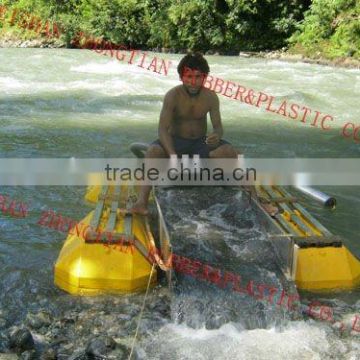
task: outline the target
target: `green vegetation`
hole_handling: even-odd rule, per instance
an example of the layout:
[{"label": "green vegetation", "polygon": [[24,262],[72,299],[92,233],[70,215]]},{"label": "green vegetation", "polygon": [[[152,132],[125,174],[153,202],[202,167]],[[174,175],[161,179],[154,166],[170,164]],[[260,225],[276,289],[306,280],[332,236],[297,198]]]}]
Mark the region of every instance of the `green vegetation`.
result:
[{"label": "green vegetation", "polygon": [[63,36],[68,41],[76,32],[81,31],[118,43],[145,48],[169,48],[175,51],[190,49],[204,51],[211,51],[236,54],[240,51],[273,49],[286,45],[286,40],[295,29],[297,21],[301,20],[303,12],[306,8],[306,0],[161,0],[21,0],[17,1],[5,0],[3,4],[8,7],[8,14],[15,8],[37,15],[45,20],[55,21],[64,28]]},{"label": "green vegetation", "polygon": [[6,19],[0,23],[0,32],[11,32],[20,37],[31,38],[36,36],[35,31],[19,31],[16,26],[10,26],[8,21],[14,8],[38,16],[45,21],[56,22],[61,28],[61,38],[69,47],[71,41],[80,31],[116,43],[134,47],[157,49],[166,48],[173,52],[191,50],[209,51],[227,54],[236,54],[240,51],[276,50],[290,45],[290,52],[299,52],[309,57],[324,57],[332,59],[339,57],[351,56],[360,59],[360,0],[294,0],[17,0],[2,0],[1,4],[7,7]]},{"label": "green vegetation", "polygon": [[322,56],[331,59],[342,57],[352,57],[360,59],[360,0],[313,0],[311,7],[305,14],[305,18],[303,22],[299,24],[298,29],[289,40],[292,45],[291,51],[304,53],[308,57],[317,57]]}]

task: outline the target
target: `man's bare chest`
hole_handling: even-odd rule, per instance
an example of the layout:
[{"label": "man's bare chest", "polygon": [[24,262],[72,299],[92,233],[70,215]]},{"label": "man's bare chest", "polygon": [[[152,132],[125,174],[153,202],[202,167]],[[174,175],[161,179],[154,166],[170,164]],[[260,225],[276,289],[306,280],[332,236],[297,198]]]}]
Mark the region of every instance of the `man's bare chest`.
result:
[{"label": "man's bare chest", "polygon": [[209,106],[206,104],[186,102],[182,104],[178,104],[175,109],[176,116],[177,118],[186,119],[193,119],[193,120],[205,118],[207,114],[209,111]]}]

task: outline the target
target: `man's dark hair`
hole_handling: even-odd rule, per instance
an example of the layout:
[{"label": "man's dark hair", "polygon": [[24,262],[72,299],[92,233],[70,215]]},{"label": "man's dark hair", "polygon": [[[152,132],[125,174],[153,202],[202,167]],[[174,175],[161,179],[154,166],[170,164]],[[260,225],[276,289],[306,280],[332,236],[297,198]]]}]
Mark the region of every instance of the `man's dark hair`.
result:
[{"label": "man's dark hair", "polygon": [[195,52],[197,53],[190,53],[183,57],[178,65],[177,70],[181,78],[183,75],[185,70],[188,69],[197,70],[201,72],[201,73],[208,74],[210,70],[209,67],[207,60],[205,59],[201,53]]}]

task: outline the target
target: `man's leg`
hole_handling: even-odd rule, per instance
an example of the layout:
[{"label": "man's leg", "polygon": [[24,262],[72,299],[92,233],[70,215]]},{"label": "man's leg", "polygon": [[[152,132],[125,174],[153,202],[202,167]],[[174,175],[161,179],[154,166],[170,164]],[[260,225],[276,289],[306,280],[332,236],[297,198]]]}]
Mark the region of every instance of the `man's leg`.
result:
[{"label": "man's leg", "polygon": [[237,157],[240,153],[236,150],[235,150],[231,144],[226,143],[226,144],[221,145],[215,149],[210,151],[209,153],[209,157],[212,158],[237,158]]},{"label": "man's leg", "polygon": [[[134,214],[135,213],[143,215],[147,215],[148,213],[148,201],[152,186],[150,185],[142,185],[141,188],[139,196],[137,201],[134,205],[131,210]],[[145,155],[145,158],[165,158],[168,156],[167,155],[161,145],[153,144],[148,148],[148,149]]]},{"label": "man's leg", "polygon": [[[209,157],[212,158],[236,158],[239,154],[239,152],[234,149],[230,144],[226,143],[209,152]],[[261,205],[270,216],[274,216],[278,214],[279,213],[279,209],[271,204],[269,203],[261,203],[261,202],[258,197],[256,191],[255,186],[251,185],[247,185],[242,187],[247,191],[250,192],[250,196],[254,196],[254,198],[258,199],[261,204]]]}]

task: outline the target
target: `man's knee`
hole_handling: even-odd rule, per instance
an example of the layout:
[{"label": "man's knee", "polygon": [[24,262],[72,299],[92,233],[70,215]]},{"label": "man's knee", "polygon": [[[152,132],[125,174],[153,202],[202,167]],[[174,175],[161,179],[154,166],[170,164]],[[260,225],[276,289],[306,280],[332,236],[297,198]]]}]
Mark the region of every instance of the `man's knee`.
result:
[{"label": "man's knee", "polygon": [[153,144],[155,145],[150,145],[146,153],[146,157],[149,158],[159,158],[166,157],[166,154],[163,148],[159,145]]},{"label": "man's knee", "polygon": [[210,152],[209,156],[215,158],[235,158],[238,156],[238,152],[234,149],[232,145],[228,144],[223,144],[225,145],[222,145],[218,148]]},{"label": "man's knee", "polygon": [[239,154],[239,153],[232,145],[228,144],[224,146],[227,148],[225,149],[227,150],[225,150],[228,156],[226,157],[236,158]]}]

